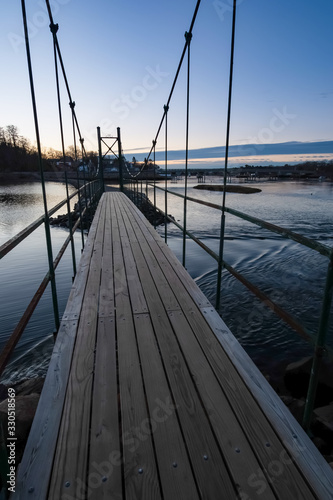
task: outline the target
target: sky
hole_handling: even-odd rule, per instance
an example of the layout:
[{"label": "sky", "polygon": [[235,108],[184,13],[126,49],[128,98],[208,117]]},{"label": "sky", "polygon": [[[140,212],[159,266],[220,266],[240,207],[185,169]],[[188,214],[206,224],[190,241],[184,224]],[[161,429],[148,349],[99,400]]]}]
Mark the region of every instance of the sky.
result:
[{"label": "sky", "polygon": [[[54,22],[59,24],[58,38],[86,150],[97,150],[96,126],[101,126],[102,135],[116,135],[116,128],[121,127],[123,149],[127,157],[144,155],[150,148],[160,122],[185,42],[184,34],[189,28],[197,0],[117,0],[51,0]],[[236,30],[230,144],[247,150],[253,144],[257,145],[256,154],[264,156],[266,144],[280,144],[280,154],[284,156],[283,144],[293,142],[317,143],[333,140],[333,39],[331,33],[333,2],[328,0],[238,0]],[[189,147],[194,150],[225,146],[225,141],[230,55],[232,0],[202,0],[194,28],[191,46]],[[35,137],[25,48],[20,0],[0,0],[0,50],[1,66],[0,91],[0,126],[17,125],[20,134],[35,143]],[[41,140],[44,148],[61,149],[54,73],[53,44],[44,0],[26,0],[32,58]],[[168,147],[173,150],[183,150],[185,146],[186,68],[184,63],[170,106],[168,117]],[[66,146],[73,144],[72,129],[68,98],[61,84]],[[333,150],[320,152],[320,145],[315,154],[324,159],[333,157]],[[164,149],[164,127],[157,143],[157,150]]]}]

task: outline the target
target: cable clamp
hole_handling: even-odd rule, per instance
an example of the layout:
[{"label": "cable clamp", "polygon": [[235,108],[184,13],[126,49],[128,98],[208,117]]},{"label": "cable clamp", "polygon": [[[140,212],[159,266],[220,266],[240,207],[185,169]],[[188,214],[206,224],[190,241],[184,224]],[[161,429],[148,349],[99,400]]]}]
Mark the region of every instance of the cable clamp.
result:
[{"label": "cable clamp", "polygon": [[52,23],[49,25],[51,33],[54,35],[58,32],[59,26],[60,25]]},{"label": "cable clamp", "polygon": [[192,33],[190,33],[186,31],[184,37],[185,35],[185,38],[188,45],[191,41],[192,37]]}]

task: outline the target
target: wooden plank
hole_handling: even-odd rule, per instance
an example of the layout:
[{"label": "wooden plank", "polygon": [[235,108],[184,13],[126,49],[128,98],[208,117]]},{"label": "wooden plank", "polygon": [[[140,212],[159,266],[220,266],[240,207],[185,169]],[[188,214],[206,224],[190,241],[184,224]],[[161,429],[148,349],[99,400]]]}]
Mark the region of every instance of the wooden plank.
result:
[{"label": "wooden plank", "polygon": [[78,319],[79,317],[82,306],[82,299],[87,282],[87,278],[90,267],[91,257],[94,250],[94,244],[100,218],[101,211],[104,203],[104,198],[105,194],[103,194],[96,210],[95,215],[90,228],[89,233],[80,261],[77,272],[69,297],[63,317],[63,320]]},{"label": "wooden plank", "polygon": [[[286,452],[272,431],[265,418],[257,410],[257,417],[261,425],[251,426],[251,419],[247,419],[246,411],[251,408],[251,402],[248,396],[246,405],[243,401],[240,406],[235,408],[235,412],[242,410],[242,406],[244,411],[236,414],[243,415],[243,422],[246,432],[252,433],[252,441],[256,446],[258,456],[262,459],[264,464],[281,463],[280,454]],[[283,467],[285,470],[283,475],[279,473],[279,479],[277,482],[276,477],[268,477],[274,484],[274,488],[278,490],[280,495],[284,498],[286,494],[291,495],[292,498],[312,498],[312,494],[304,482],[296,467],[293,465],[287,468]],[[258,433],[260,436],[262,429],[261,424],[264,426],[265,431],[270,437],[270,442],[274,441],[274,446],[266,447],[265,444],[268,440],[264,443],[262,439],[258,440]],[[180,300],[179,287],[175,286],[175,290],[177,290],[176,296],[184,309],[184,301]],[[166,254],[170,252],[162,242],[161,246]],[[150,243],[154,250],[156,256],[156,248],[150,239]],[[233,398],[233,404],[238,401]],[[273,474],[277,471],[271,468]],[[161,261],[160,255],[158,256],[159,263]],[[185,280],[188,284],[189,277]],[[253,436],[253,428],[256,431]],[[189,309],[193,309],[188,304]],[[196,315],[191,315],[192,319]],[[229,391],[229,396],[233,394]],[[240,385],[237,389],[241,389]],[[221,361],[219,366],[222,366]],[[258,472],[261,473],[261,468]]]},{"label": "wooden plank", "polygon": [[[67,382],[76,335],[78,321],[62,321],[50,362],[44,386],[29,435],[22,461],[18,470],[15,495],[15,499],[19,500],[28,498],[29,492],[35,500],[46,500],[49,482],[63,407]],[[41,466],[44,470],[41,475]]]},{"label": "wooden plank", "polygon": [[307,435],[257,368],[213,307],[203,310],[207,321],[226,352],[265,414],[295,463],[302,473],[305,479],[311,486],[315,492],[315,498],[322,499],[333,498],[333,473],[331,468]]},{"label": "wooden plank", "polygon": [[87,481],[88,487],[87,495],[90,500],[107,500],[111,499],[118,500],[123,499],[122,482],[122,472],[121,468],[122,458],[120,442],[118,395],[117,378],[116,335],[114,311],[113,264],[112,254],[110,208],[110,200],[108,196],[107,200],[103,250],[101,280],[99,303],[99,316],[97,330],[95,372],[93,389],[89,461]]},{"label": "wooden plank", "polygon": [[[187,361],[191,370],[197,374],[202,368],[203,363],[201,358],[205,357],[210,363],[206,374],[195,378],[199,390],[230,469],[233,473],[234,481],[240,484],[243,494],[256,498],[265,493],[265,497],[269,498],[271,489],[277,493],[278,498],[294,500],[313,499],[313,495],[283,446],[272,429],[256,402],[227,359],[217,342],[206,343],[202,341],[202,346],[192,341],[192,337],[211,336],[211,332],[203,322],[198,321],[197,332],[193,331],[182,312],[173,312],[169,314],[181,346],[186,353]],[[210,374],[216,375],[224,394],[220,395],[216,386],[214,391],[214,379]],[[238,456],[242,455],[244,463],[235,458],[235,449],[239,449]],[[227,439],[224,432],[227,427],[228,433]],[[192,314],[191,322],[193,326],[194,314]],[[205,351],[200,351],[203,345]],[[220,363],[215,364],[216,358]],[[283,456],[284,462],[280,461]]]},{"label": "wooden plank", "polygon": [[175,255],[171,252],[169,248],[154,229],[140,212],[141,216],[139,216],[137,208],[133,204],[129,205],[130,201],[121,200],[125,205],[125,209],[129,216],[135,217],[135,219],[140,229],[145,237],[165,274],[171,272],[172,277],[175,271],[184,285],[186,283],[185,290],[186,295],[190,294],[196,304],[200,307],[208,307],[212,305],[181,264]]},{"label": "wooden plank", "polygon": [[[157,288],[160,296],[164,305],[167,310],[179,310],[180,306],[176,299],[173,291],[161,270],[159,263],[150,250],[145,255],[146,262],[144,266],[149,269],[153,269]],[[147,245],[145,237],[142,232],[138,230],[138,217],[134,214],[130,216],[123,202],[124,200],[118,196],[117,202],[122,202],[122,213],[127,216],[127,221],[125,224],[129,231],[134,231],[135,237],[140,243],[142,245]]]},{"label": "wooden plank", "polygon": [[[177,417],[176,410],[169,388],[159,352],[149,314],[136,314],[134,318],[141,362],[143,373],[150,416],[148,433],[152,433],[154,441],[162,488],[163,498],[170,499],[194,500],[199,498],[195,481]],[[144,431],[147,432],[147,426]]]},{"label": "wooden plank", "polygon": [[135,263],[128,239],[125,227],[122,222],[121,213],[123,207],[119,203],[118,196],[114,203],[114,209],[117,215],[117,218],[120,223],[119,226],[119,232],[120,236],[125,268],[128,287],[131,292],[131,301],[133,313],[143,313],[147,312],[147,304],[143,295],[139,278]]},{"label": "wooden plank", "polygon": [[118,356],[119,383],[121,410],[122,442],[124,462],[123,467],[126,500],[135,500],[139,498],[150,500],[158,500],[161,495],[152,440],[151,436],[141,434],[141,428],[148,419],[144,390],[136,341],[128,288],[124,265],[116,211],[113,206],[112,215],[112,222],[115,296]]},{"label": "wooden plank", "polygon": [[[184,443],[181,431],[173,405],[165,374],[150,319],[149,314],[135,314],[134,318],[137,342],[139,347],[140,362],[143,373],[145,389],[149,411],[149,420],[144,427],[144,432],[153,435],[154,444],[161,482],[163,497],[169,499],[179,498],[193,500],[199,497]],[[121,215],[122,211],[118,204],[117,212],[123,253],[132,308],[135,312],[136,294],[144,298],[143,292],[137,271],[135,276],[137,284],[134,288],[129,280],[129,271],[131,277],[136,266],[128,237],[127,231],[131,232],[131,238],[135,241],[135,235],[130,226],[125,228]],[[126,261],[131,262],[131,267],[127,268]]]},{"label": "wooden plank", "polygon": [[109,195],[105,195],[105,227],[104,231],[103,254],[101,264],[102,268],[99,301],[99,317],[114,316],[115,312],[113,278],[113,269],[112,246],[111,221],[111,200]]},{"label": "wooden plank", "polygon": [[[88,239],[80,262],[75,280],[69,298],[66,310],[64,314],[54,347],[43,389],[22,460],[18,471],[15,498],[20,499],[26,498],[29,490],[35,499],[44,500],[47,496],[58,433],[60,425],[71,362],[78,326],[78,319],[82,305],[80,294],[85,287],[93,245],[93,241],[97,228],[101,206],[101,202],[96,211],[95,217],[91,226]],[[43,463],[43,475],[39,472]]]},{"label": "wooden plank", "polygon": [[[291,487],[291,477],[293,478],[293,482],[298,484],[299,491],[298,493],[302,498],[306,498],[310,493],[306,485],[303,486],[303,481],[295,467],[290,466],[289,468],[285,468],[285,474],[280,476],[278,482],[274,477],[274,487],[278,489],[278,490],[282,488],[281,496],[285,495],[284,487]],[[236,398],[232,396],[238,396],[231,386],[227,396],[233,401],[233,405],[235,405],[235,411],[240,415],[244,415],[243,424],[246,432],[253,435],[254,429],[251,425],[251,420],[247,419],[246,413],[251,405],[251,404],[247,393],[247,402],[244,401],[244,396],[241,398],[242,400],[238,406]],[[188,310],[192,310],[193,305],[185,298],[179,287],[180,286],[175,286],[176,295],[184,310],[185,306]],[[267,435],[271,434],[272,435],[271,440],[274,440],[274,435],[269,431],[269,427],[265,418],[263,419],[260,415],[261,411],[257,414],[256,418],[260,424],[255,427],[255,430],[259,430],[266,429]],[[275,451],[275,456],[271,457],[269,463],[275,460],[279,460],[279,455],[284,453],[284,449],[281,444],[277,443],[275,438],[275,445],[274,447],[269,447],[269,452]],[[227,371],[230,377],[232,373],[232,385],[240,381],[235,372],[232,363],[229,363]],[[172,261],[173,255],[162,240],[159,246],[168,260]],[[257,448],[259,455],[262,455],[261,451],[266,449],[263,445],[260,450],[260,444],[261,442],[255,432],[252,441]],[[184,279],[183,285],[187,290],[189,281],[193,282],[187,273],[182,276]],[[156,249],[156,245],[150,241],[150,244],[155,254],[158,258],[159,262],[163,262]],[[225,366],[225,357],[222,359],[216,359],[217,363],[214,367],[221,367]],[[217,354],[219,350],[216,346],[210,350],[212,355],[218,358]],[[190,315],[189,317],[192,322],[192,326],[196,324],[195,315]],[[198,332],[203,332],[203,325],[201,321],[199,326],[198,324]],[[210,308],[202,308],[204,314],[209,310],[214,310],[211,306]],[[217,323],[219,320],[219,315],[215,312],[215,316]],[[210,340],[206,338],[208,349]],[[291,476],[286,478],[289,469],[291,469],[289,476]],[[229,339],[233,337],[230,331]],[[283,478],[286,482],[286,485],[282,480]],[[164,272],[167,268],[163,268]],[[238,385],[239,389],[242,385]],[[285,440],[283,436],[282,441]],[[178,271],[177,274],[179,276]],[[227,390],[228,386],[226,386]],[[317,449],[316,452],[318,454]]]},{"label": "wooden plank", "polygon": [[83,298],[82,310],[80,317],[76,343],[74,351],[66,396],[59,433],[48,498],[55,499],[82,495],[86,488],[85,482],[87,477],[88,457],[91,411],[91,403],[96,337],[99,289],[101,269],[100,264],[102,256],[103,237],[105,218],[105,204],[103,203],[98,223],[85,294]]},{"label": "wooden plank", "polygon": [[[222,490],[227,498],[234,498],[236,493],[212,431],[204,409],[196,391],[191,374],[189,372],[171,326],[163,304],[150,274],[146,272],[145,257],[138,242],[133,237],[131,231],[129,236],[133,253],[137,266],[142,286],[147,302],[161,355],[174,401],[177,406],[177,413],[179,418],[199,490],[203,498],[218,498]],[[129,223],[127,216],[123,213],[125,224]],[[208,461],[203,457],[209,457]]]}]

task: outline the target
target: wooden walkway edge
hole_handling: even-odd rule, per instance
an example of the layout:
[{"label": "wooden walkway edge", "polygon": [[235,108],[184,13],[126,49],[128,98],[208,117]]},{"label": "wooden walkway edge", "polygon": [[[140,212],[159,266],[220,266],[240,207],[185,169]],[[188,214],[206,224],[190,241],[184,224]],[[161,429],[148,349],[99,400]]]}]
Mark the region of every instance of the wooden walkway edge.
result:
[{"label": "wooden walkway edge", "polygon": [[93,221],[61,324],[42,393],[18,475],[14,499],[67,500],[75,499],[164,500],[270,499],[293,500],[333,498],[333,471],[236,340],[215,310],[158,234],[124,194],[113,192],[103,194]]}]

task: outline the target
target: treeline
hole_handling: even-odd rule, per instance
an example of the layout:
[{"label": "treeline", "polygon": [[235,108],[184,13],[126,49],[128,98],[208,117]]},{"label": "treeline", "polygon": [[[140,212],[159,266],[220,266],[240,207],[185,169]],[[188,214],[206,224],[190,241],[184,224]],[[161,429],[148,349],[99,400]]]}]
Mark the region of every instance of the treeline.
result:
[{"label": "treeline", "polygon": [[0,171],[10,171],[14,172],[29,171],[38,171],[38,156],[36,150],[26,138],[20,135],[16,126],[12,125],[9,125],[5,127],[0,127]]},{"label": "treeline", "polygon": [[[19,134],[18,128],[14,125],[9,125],[5,127],[0,127],[0,172],[38,172],[39,168],[37,148],[31,144],[29,140]],[[42,150],[43,167],[45,171],[49,171],[54,170],[54,160],[58,159],[62,160],[62,152],[50,148]],[[65,153],[67,157],[75,158],[75,150],[73,146],[69,146]],[[97,153],[90,150],[87,154],[88,160],[92,160],[95,164]]]}]

